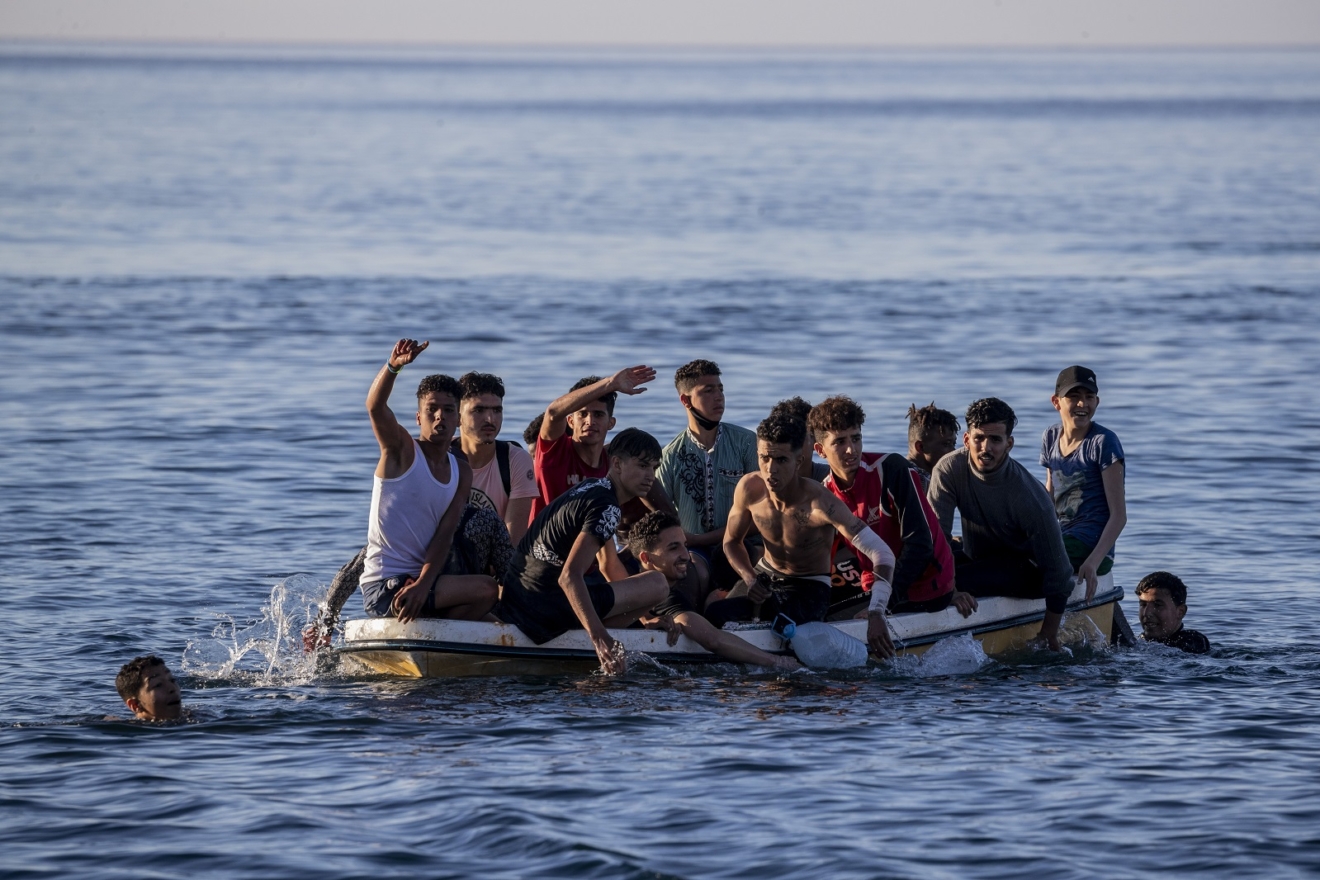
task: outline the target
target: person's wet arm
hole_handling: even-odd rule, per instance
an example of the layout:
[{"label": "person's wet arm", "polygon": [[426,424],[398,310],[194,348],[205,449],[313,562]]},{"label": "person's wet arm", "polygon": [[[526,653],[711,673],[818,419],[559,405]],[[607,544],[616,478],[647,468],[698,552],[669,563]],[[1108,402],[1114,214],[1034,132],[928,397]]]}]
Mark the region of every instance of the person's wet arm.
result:
[{"label": "person's wet arm", "polygon": [[589,532],[581,532],[577,537],[560,574],[558,582],[576,616],[591,640],[600,661],[602,670],[608,674],[621,674],[625,671],[622,655],[616,652],[616,643],[604,625],[593,604],[585,580],[585,574],[590,568],[603,543],[598,537]]}]

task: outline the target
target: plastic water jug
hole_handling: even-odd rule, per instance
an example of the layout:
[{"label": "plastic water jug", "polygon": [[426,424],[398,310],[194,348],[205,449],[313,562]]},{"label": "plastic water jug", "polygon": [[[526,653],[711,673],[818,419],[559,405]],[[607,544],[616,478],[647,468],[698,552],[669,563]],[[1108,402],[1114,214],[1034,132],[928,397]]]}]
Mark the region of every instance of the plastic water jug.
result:
[{"label": "plastic water jug", "polygon": [[786,639],[797,658],[808,667],[819,669],[852,668],[866,665],[869,650],[865,643],[824,622],[810,622],[798,625],[785,615],[779,614],[771,627],[775,633]]}]

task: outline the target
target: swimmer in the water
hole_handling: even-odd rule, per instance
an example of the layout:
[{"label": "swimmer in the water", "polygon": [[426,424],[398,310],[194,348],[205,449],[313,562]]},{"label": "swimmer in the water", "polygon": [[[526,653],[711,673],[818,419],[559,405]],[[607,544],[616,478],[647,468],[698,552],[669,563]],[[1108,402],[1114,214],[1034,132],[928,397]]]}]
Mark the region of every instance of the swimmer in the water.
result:
[{"label": "swimmer in the water", "polygon": [[183,713],[180,689],[173,675],[162,659],[153,654],[135,658],[122,666],[116,678],[116,687],[120,696],[137,719],[152,721],[177,721]]}]

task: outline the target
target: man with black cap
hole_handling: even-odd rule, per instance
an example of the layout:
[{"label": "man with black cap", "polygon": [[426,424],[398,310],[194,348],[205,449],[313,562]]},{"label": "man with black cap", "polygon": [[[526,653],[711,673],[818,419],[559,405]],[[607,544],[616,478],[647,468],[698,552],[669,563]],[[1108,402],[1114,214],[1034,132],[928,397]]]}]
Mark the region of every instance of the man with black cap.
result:
[{"label": "man with black cap", "polygon": [[1052,495],[1064,538],[1064,543],[1075,572],[1086,581],[1088,599],[1094,595],[1097,575],[1107,574],[1112,567],[1115,543],[1126,523],[1124,452],[1117,434],[1093,421],[1100,400],[1095,372],[1086,367],[1074,364],[1060,372],[1051,401],[1062,422],[1044,430],[1039,463],[1047,469],[1046,487]]}]

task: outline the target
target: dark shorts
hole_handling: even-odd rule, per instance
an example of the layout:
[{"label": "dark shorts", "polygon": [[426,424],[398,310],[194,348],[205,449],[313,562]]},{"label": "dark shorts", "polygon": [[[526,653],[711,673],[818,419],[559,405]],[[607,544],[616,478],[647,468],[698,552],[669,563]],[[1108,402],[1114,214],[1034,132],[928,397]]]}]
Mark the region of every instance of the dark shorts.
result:
[{"label": "dark shorts", "polygon": [[[757,569],[768,583],[770,594],[760,606],[759,620],[771,621],[782,612],[796,623],[824,621],[829,611],[831,587],[827,577],[820,580],[766,572],[763,566]],[[756,606],[746,595],[710,603],[704,616],[718,629],[728,622],[752,620],[757,615]]]},{"label": "dark shorts", "polygon": [[1045,599],[1048,611],[1060,613],[1066,609],[1069,592],[1045,595],[1043,574],[1030,558],[1024,555],[1003,555],[969,558],[960,550],[954,553],[957,589],[979,598],[997,596],[1032,599]]},{"label": "dark shorts", "polygon": [[[1071,536],[1063,536],[1064,546],[1075,573],[1090,555],[1094,548]],[[1106,556],[1098,567],[1096,572],[1097,576],[1107,574],[1112,570],[1113,562],[1112,556]]]},{"label": "dark shorts", "polygon": [[[395,616],[391,606],[393,599],[408,579],[417,577],[414,575],[402,575],[396,577],[360,585],[363,598],[364,610],[367,615],[378,618],[391,617]],[[430,592],[419,613],[421,617],[437,617],[433,582]]]},{"label": "dark shorts", "polygon": [[[515,581],[504,586],[501,599],[491,611],[498,620],[516,626],[537,644],[543,644],[572,629],[581,628],[581,624],[564,591],[556,585],[553,589],[532,591]],[[600,618],[607,618],[615,603],[614,589],[599,575],[590,575],[584,579],[593,607]]]},{"label": "dark shorts", "polygon": [[666,598],[651,609],[651,614],[657,616],[671,616],[686,612],[696,612],[696,608],[687,595],[675,588],[671,588]]}]

